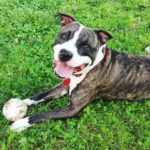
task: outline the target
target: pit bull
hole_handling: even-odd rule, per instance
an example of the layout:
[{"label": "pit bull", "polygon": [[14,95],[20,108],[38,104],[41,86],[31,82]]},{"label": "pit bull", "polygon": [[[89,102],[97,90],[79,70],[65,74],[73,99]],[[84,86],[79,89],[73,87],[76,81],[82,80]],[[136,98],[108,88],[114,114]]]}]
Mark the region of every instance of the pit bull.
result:
[{"label": "pit bull", "polygon": [[69,105],[62,109],[38,114],[15,121],[11,126],[11,129],[15,131],[20,131],[25,129],[37,123],[44,121],[48,119],[63,119],[73,117],[77,115],[85,106],[91,102],[96,99],[103,99],[112,100],[117,99],[128,100],[132,101],[135,100],[139,100],[150,99],[150,56],[132,56],[122,53],[118,52],[107,47],[107,41],[112,38],[111,34],[103,30],[95,30],[86,27],[82,24],[78,22],[71,16],[64,14],[60,14],[60,18],[61,30],[54,42],[53,46],[54,52],[54,60],[55,72],[58,77],[63,79],[62,83],[58,84],[53,88],[47,91],[32,97],[22,100],[28,105],[35,105],[41,102],[46,101],[52,101],[56,99],[65,96],[67,93],[69,96]]}]

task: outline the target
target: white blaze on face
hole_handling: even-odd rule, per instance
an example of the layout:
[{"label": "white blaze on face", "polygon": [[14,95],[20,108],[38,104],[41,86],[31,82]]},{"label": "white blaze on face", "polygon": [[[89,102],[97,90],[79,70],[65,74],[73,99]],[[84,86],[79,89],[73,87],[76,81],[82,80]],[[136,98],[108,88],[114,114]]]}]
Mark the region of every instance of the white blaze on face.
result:
[{"label": "white blaze on face", "polygon": [[[55,61],[59,61],[59,53],[61,49],[65,49],[73,54],[73,56],[70,60],[66,62],[68,66],[73,67],[77,67],[83,64],[88,64],[88,66],[84,68],[84,69],[79,72],[76,73],[79,74],[83,74],[79,77],[77,77],[71,74],[69,74],[70,82],[69,95],[71,95],[72,90],[86,77],[87,73],[99,63],[104,57],[104,55],[102,51],[105,46],[106,48],[106,45],[101,46],[98,51],[95,59],[92,65],[91,66],[92,60],[87,56],[83,56],[79,55],[77,48],[76,43],[79,38],[79,36],[84,27],[84,26],[80,24],[79,30],[75,32],[73,38],[70,40],[61,44],[56,44],[54,47],[54,59]],[[64,72],[66,70],[60,69]],[[69,76],[65,76],[63,77],[67,77]],[[61,74],[62,76],[62,73]]]},{"label": "white blaze on face", "polygon": [[76,43],[79,38],[79,36],[81,32],[84,27],[83,25],[80,25],[79,29],[77,29],[79,30],[75,32],[73,38],[70,40],[61,44],[56,44],[54,47],[54,59],[55,61],[59,61],[59,53],[61,49],[66,49],[66,50],[71,52],[73,55],[73,57],[71,58],[72,59],[66,62],[69,66],[74,67],[80,66],[81,65],[85,63],[90,64],[92,63],[91,59],[87,56],[83,56],[79,55],[77,48]]}]

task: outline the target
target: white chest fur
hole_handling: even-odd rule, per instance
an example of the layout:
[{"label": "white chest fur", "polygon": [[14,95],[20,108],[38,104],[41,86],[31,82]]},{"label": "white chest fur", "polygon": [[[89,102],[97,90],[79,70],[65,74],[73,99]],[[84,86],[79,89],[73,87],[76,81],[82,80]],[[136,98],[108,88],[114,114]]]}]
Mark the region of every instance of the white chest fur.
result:
[{"label": "white chest fur", "polygon": [[94,65],[88,66],[80,72],[77,73],[79,74],[83,74],[79,77],[77,77],[72,75],[70,78],[71,81],[70,82],[69,95],[71,95],[72,90],[77,87],[77,86],[81,81],[82,83],[82,80],[86,77],[87,73],[97,65],[104,57],[103,48],[107,47],[105,46],[107,45],[104,45],[100,47],[95,60],[93,64]]}]

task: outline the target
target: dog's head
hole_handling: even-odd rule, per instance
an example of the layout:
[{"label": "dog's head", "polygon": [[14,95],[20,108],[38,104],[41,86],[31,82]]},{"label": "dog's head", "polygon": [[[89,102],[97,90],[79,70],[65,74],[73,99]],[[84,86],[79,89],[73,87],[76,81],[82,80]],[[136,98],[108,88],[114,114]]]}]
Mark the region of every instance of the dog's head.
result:
[{"label": "dog's head", "polygon": [[74,75],[78,75],[78,71],[80,73],[85,69],[93,65],[99,50],[108,40],[112,38],[112,37],[108,32],[101,30],[93,30],[84,26],[78,22],[72,17],[68,15],[64,14],[60,14],[61,20],[61,31],[55,41],[53,49],[54,49],[54,57],[55,71],[58,76],[66,78],[71,76]]}]

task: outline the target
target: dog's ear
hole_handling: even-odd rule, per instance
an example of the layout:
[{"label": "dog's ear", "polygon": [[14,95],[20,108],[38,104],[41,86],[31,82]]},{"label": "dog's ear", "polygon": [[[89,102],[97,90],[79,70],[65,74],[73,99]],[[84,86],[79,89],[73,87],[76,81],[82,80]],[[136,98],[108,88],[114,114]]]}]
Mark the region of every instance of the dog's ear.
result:
[{"label": "dog's ear", "polygon": [[102,44],[104,44],[109,40],[113,38],[111,34],[103,30],[94,30],[94,31],[97,35],[98,38]]},{"label": "dog's ear", "polygon": [[60,13],[59,14],[60,18],[60,22],[61,26],[65,26],[75,21],[75,19],[71,16],[66,14]]}]

